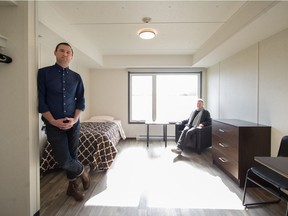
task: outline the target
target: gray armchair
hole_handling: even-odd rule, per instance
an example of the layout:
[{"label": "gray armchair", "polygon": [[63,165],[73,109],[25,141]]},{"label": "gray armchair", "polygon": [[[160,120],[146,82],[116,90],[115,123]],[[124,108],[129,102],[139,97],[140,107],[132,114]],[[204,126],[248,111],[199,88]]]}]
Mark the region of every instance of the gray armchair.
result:
[{"label": "gray armchair", "polygon": [[[212,126],[210,125],[211,126],[206,126],[204,127],[200,130],[198,130],[196,136],[191,137],[188,144],[187,143],[187,147],[193,148],[198,154],[202,154],[201,153],[204,149],[212,146]],[[185,126],[186,125],[181,122],[175,124],[175,142],[177,142],[181,134],[181,133]]]}]

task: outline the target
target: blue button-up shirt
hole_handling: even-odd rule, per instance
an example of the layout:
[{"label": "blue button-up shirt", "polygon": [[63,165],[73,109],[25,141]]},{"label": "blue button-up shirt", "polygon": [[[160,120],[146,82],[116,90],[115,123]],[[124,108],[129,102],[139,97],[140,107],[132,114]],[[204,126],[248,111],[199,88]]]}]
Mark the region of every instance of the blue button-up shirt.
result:
[{"label": "blue button-up shirt", "polygon": [[44,113],[49,111],[55,119],[58,119],[66,117],[74,117],[75,112],[76,108],[83,111],[85,109],[84,86],[80,75],[73,71],[68,68],[63,68],[57,64],[46,67],[39,69],[38,74],[38,109],[39,113]]}]

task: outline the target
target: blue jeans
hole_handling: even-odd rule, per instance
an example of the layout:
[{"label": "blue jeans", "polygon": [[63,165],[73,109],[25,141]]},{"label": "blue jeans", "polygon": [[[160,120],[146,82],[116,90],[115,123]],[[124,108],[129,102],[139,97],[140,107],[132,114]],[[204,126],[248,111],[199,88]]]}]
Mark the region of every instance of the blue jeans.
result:
[{"label": "blue jeans", "polygon": [[53,154],[55,159],[65,171],[66,169],[67,177],[70,181],[74,180],[81,175],[84,169],[83,165],[78,161],[78,150],[80,131],[80,123],[79,121],[73,125],[73,127],[68,130],[62,130],[52,125],[47,121],[45,120],[47,136],[48,141],[51,145]]}]

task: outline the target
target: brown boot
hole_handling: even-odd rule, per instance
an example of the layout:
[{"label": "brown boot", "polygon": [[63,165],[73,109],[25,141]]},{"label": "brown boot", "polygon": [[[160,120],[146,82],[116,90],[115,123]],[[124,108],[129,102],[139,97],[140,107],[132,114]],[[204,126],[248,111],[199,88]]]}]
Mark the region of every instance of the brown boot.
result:
[{"label": "brown boot", "polygon": [[89,165],[85,166],[84,165],[84,170],[81,176],[80,175],[83,186],[84,190],[87,190],[90,186],[90,178],[89,174],[90,170],[90,166]]},{"label": "brown boot", "polygon": [[79,190],[78,185],[76,182],[77,181],[69,181],[69,185],[66,193],[68,196],[72,196],[76,201],[82,201],[84,198],[84,193]]}]

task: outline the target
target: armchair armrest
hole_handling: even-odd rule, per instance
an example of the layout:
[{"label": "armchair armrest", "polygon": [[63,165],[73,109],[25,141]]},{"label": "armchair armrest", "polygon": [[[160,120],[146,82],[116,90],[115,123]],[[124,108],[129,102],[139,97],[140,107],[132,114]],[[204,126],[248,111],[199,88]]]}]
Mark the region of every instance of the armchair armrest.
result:
[{"label": "armchair armrest", "polygon": [[210,126],[204,126],[202,129],[198,130],[196,145],[196,150],[198,154],[200,154],[202,150],[208,147],[212,146],[212,125],[208,125]]},{"label": "armchair armrest", "polygon": [[175,125],[175,129],[176,127],[178,131],[181,130],[181,131],[185,128],[185,124],[184,124],[181,122],[177,122]]},{"label": "armchair armrest", "polygon": [[199,132],[200,134],[205,136],[206,135],[210,135],[212,132],[212,127],[210,124],[209,126],[205,126],[200,129]]}]

